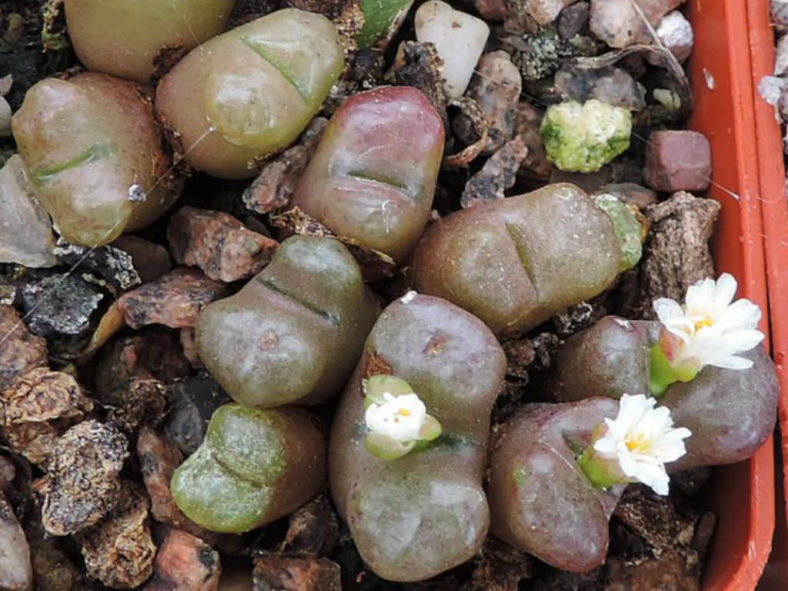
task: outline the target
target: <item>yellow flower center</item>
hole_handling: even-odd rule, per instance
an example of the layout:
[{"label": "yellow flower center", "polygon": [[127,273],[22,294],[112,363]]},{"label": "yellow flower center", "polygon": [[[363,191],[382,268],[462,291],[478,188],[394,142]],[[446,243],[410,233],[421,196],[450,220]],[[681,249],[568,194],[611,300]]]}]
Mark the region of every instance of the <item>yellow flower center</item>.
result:
[{"label": "yellow flower center", "polygon": [[712,326],[713,322],[710,318],[706,317],[702,317],[702,318],[695,321],[695,330],[696,332],[702,328]]},{"label": "yellow flower center", "polygon": [[411,416],[411,412],[407,409],[405,408],[401,408],[398,410],[398,414],[406,417]]},{"label": "yellow flower center", "polygon": [[648,454],[652,442],[641,434],[629,435],[625,438],[625,445],[630,452],[642,454]]}]

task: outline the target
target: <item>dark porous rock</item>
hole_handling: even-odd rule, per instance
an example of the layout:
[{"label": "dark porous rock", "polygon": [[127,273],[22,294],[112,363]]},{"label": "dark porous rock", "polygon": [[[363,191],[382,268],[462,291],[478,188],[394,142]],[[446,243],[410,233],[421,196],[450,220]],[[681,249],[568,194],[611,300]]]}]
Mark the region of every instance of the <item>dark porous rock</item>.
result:
[{"label": "dark porous rock", "polygon": [[167,524],[205,539],[211,539],[213,535],[195,524],[184,515],[176,505],[170,487],[170,481],[175,470],[183,460],[183,456],[178,448],[167,438],[148,427],[143,427],[139,433],[136,449],[145,486],[151,501],[151,515],[156,521]]},{"label": "dark porous rock", "polygon": [[688,130],[654,131],[649,138],[646,150],[644,177],[647,184],[653,189],[664,192],[687,191],[704,191],[709,187],[711,179],[711,149],[708,139],[701,133]]},{"label": "dark porous rock", "polygon": [[253,582],[253,591],[342,591],[340,568],[338,564],[325,558],[302,558],[272,555],[256,557],[254,561]]},{"label": "dark porous rock", "polygon": [[0,305],[0,391],[4,390],[12,385],[19,376],[37,367],[43,367],[47,365],[47,344],[45,339],[32,334],[14,308],[8,305]]},{"label": "dark porous rock", "polygon": [[59,438],[52,449],[46,475],[34,483],[36,490],[43,495],[42,520],[45,530],[52,535],[65,535],[77,532],[96,523],[116,506],[123,487],[118,476],[128,453],[126,437],[115,427],[91,420],[75,425]]},{"label": "dark porous rock", "polygon": [[89,283],[76,274],[64,274],[51,276],[26,284],[22,289],[22,300],[26,316],[26,322],[31,331],[36,335],[48,338],[65,337],[76,340],[89,337],[91,332],[91,317],[105,298],[101,289]]},{"label": "dark porous rock", "polygon": [[117,302],[129,326],[136,329],[149,324],[161,324],[174,328],[193,327],[200,311],[209,303],[226,295],[227,290],[224,284],[209,278],[199,271],[187,268],[177,268],[158,279],[122,296]]},{"label": "dark porous rock", "polygon": [[138,237],[129,235],[122,235],[110,245],[125,252],[131,257],[134,267],[143,283],[148,283],[162,276],[172,268],[172,262],[166,248],[160,245]]},{"label": "dark porous rock", "polygon": [[413,41],[405,41],[400,46],[392,72],[393,78],[397,85],[416,87],[424,94],[441,117],[444,123],[448,122],[447,110],[448,100],[445,93],[441,71],[442,61],[432,43],[426,44]]},{"label": "dark porous rock", "polygon": [[250,277],[260,271],[269,261],[278,246],[276,241],[248,229],[234,217],[223,212],[184,207],[173,216],[167,234],[173,258],[177,263],[199,267],[211,279],[230,282]]},{"label": "dark porous rock", "polygon": [[319,495],[311,501],[298,509],[289,516],[289,526],[284,540],[281,545],[282,552],[295,555],[316,557],[330,554],[337,544],[339,537],[339,521],[331,503],[325,495]]},{"label": "dark porous rock", "polygon": [[4,591],[28,591],[32,588],[33,577],[29,547],[24,533],[16,517],[12,508],[0,492],[0,588]]},{"label": "dark porous rock", "polygon": [[44,464],[53,448],[58,437],[72,425],[82,419],[86,413],[93,409],[93,402],[84,395],[79,385],[71,375],[61,372],[52,371],[44,367],[39,367],[28,372],[22,376],[10,387],[0,393],[0,430],[13,450],[22,455],[34,464]]},{"label": "dark porous rock", "polygon": [[144,591],[217,591],[221,570],[219,553],[201,539],[186,532],[176,529],[170,531],[156,554],[153,576],[144,588]]},{"label": "dark porous rock", "polygon": [[184,454],[189,455],[196,451],[203,439],[211,416],[218,407],[231,401],[229,397],[207,372],[201,372],[197,375],[185,378],[172,386],[168,389],[168,397],[171,409],[165,428],[166,432]]},{"label": "dark porous rock", "polygon": [[697,591],[700,587],[698,574],[692,569],[688,568],[681,555],[674,551],[667,551],[657,557],[635,562],[627,562],[619,558],[614,557],[607,562],[605,591],[650,591],[659,590],[682,591]]},{"label": "dark porous rock", "polygon": [[108,415],[109,420],[117,426],[127,435],[133,435],[143,424],[155,427],[161,423],[166,413],[167,402],[166,397],[166,386],[154,378],[138,378],[131,380],[118,405],[111,408]]},{"label": "dark porous rock", "polygon": [[131,255],[120,249],[109,245],[91,248],[70,244],[61,238],[55,248],[54,253],[64,265],[71,267],[78,266],[80,273],[89,272],[105,280],[114,290],[118,294],[140,285],[142,280],[134,265]]},{"label": "dark porous rock", "polygon": [[118,502],[108,515],[97,524],[79,533],[75,538],[82,546],[82,552],[88,574],[105,585],[115,588],[130,589],[136,588],[148,579],[152,574],[156,547],[153,543],[148,523],[149,500],[138,485],[130,481],[125,481],[121,484]]}]

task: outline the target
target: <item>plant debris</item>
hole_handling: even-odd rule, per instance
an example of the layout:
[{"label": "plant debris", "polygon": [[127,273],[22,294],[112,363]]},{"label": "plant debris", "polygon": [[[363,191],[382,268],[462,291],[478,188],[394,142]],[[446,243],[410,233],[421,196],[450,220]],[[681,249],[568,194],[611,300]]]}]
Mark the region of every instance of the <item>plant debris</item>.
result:
[{"label": "plant debris", "polygon": [[13,450],[25,456],[31,463],[44,465],[58,438],[72,425],[78,422],[93,409],[93,403],[90,398],[86,397],[74,377],[66,373],[53,371],[42,366],[27,372],[0,395],[0,422],[4,436]]}]

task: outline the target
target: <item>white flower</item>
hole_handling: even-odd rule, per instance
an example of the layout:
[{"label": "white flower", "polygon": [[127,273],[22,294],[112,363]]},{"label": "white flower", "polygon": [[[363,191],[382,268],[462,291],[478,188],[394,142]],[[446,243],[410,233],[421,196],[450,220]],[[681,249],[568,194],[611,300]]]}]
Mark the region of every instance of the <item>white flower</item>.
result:
[{"label": "white flower", "polygon": [[736,355],[751,350],[763,340],[764,336],[757,328],[761,315],[760,307],[745,299],[733,301],[737,288],[735,277],[725,273],[716,281],[712,279],[701,280],[688,289],[684,306],[671,299],[661,298],[654,301],[654,308],[668,335],[662,334],[660,342],[664,352],[672,366],[695,366],[698,370],[706,365],[732,369],[746,369],[752,367],[752,361]]},{"label": "white flower", "polygon": [[379,402],[372,402],[365,412],[365,422],[370,431],[387,437],[395,441],[402,442],[414,441],[420,439],[420,432],[427,420],[426,407],[418,395],[414,393],[395,396],[389,392],[384,392]]},{"label": "white flower", "polygon": [[668,407],[655,408],[656,399],[641,394],[632,396],[624,394],[620,400],[619,413],[615,420],[605,419],[607,429],[603,436],[594,442],[593,448],[601,458],[617,460],[624,475],[629,478],[647,485],[660,495],[668,494],[669,478],[665,470],[665,464],[676,460],[686,454],[684,439],[690,436],[691,432],[685,428],[673,428],[673,422]]}]

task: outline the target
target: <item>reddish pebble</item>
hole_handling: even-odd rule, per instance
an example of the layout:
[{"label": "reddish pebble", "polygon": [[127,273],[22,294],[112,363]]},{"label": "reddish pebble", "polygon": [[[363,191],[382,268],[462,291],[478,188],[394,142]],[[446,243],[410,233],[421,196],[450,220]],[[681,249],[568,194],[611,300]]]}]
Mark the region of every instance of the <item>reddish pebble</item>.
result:
[{"label": "reddish pebble", "polygon": [[276,241],[248,229],[234,217],[223,212],[184,207],[173,217],[167,232],[168,239],[173,257],[177,263],[199,267],[206,275],[212,279],[230,282],[250,277],[260,271],[269,261],[278,246]]},{"label": "reddish pebble", "polygon": [[703,134],[687,130],[675,130],[671,131],[658,131],[651,134],[646,152],[646,162],[644,172],[644,179],[649,186],[658,191],[668,192],[685,191],[705,191],[709,186],[712,172],[711,151],[709,142]]},{"label": "reddish pebble", "polygon": [[201,539],[183,531],[171,529],[155,557],[154,576],[145,587],[145,591],[217,591],[221,571],[219,554]]},{"label": "reddish pebble", "polygon": [[177,268],[155,281],[144,285],[139,288],[124,295],[118,301],[118,305],[123,313],[127,323],[133,330],[149,324],[160,324],[174,328],[194,327],[198,313],[205,305],[226,295],[226,286],[222,283],[209,278],[199,271],[186,268]]}]

